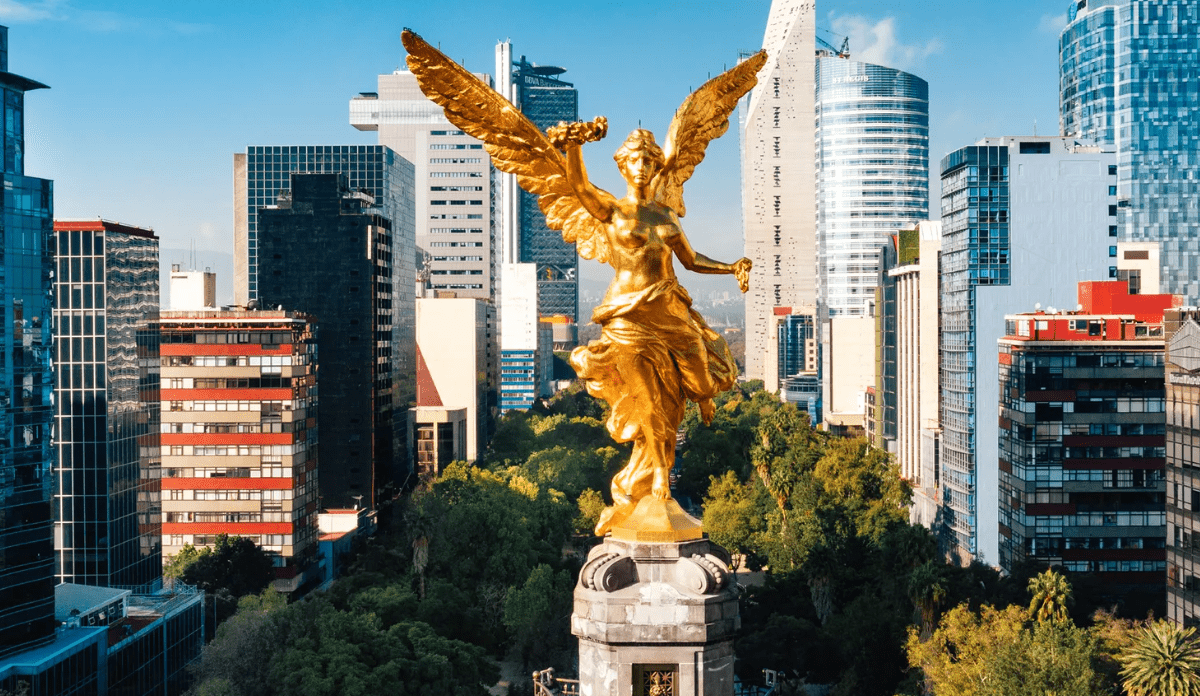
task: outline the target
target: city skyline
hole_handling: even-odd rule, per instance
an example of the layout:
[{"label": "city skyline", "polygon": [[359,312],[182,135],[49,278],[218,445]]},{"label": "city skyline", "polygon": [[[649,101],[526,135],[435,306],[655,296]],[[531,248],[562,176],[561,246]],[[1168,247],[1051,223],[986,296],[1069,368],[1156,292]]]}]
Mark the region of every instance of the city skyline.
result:
[{"label": "city skyline", "polygon": [[[57,181],[57,216],[118,219],[153,228],[162,237],[165,262],[188,262],[173,251],[196,247],[199,268],[233,249],[228,155],[254,143],[369,144],[375,134],[358,132],[346,122],[346,98],[383,73],[403,65],[400,28],[410,26],[475,71],[492,72],[495,42],[508,38],[532,60],[569,67],[565,77],[580,89],[580,117],[608,116],[614,138],[641,124],[664,136],[671,114],[687,93],[761,43],[769,1],[739,4],[739,12],[688,12],[667,4],[639,9],[638,19],[657,33],[655,42],[642,42],[628,11],[595,12],[526,2],[471,10],[476,22],[464,22],[453,4],[431,8],[396,8],[373,2],[335,10],[309,5],[284,13],[277,6],[216,7],[201,15],[147,3],[122,3],[119,13],[99,4],[8,2],[0,4],[0,21],[22,28],[14,37],[27,72],[37,72],[51,88],[31,110],[29,166]],[[816,22],[823,39],[850,36],[851,58],[911,72],[930,82],[931,159],[988,135],[1030,133],[1054,134],[1058,128],[1057,36],[1065,22],[1065,8],[1030,2],[992,8],[939,3],[900,9],[865,0],[818,4]],[[714,143],[687,190],[690,213],[684,223],[699,250],[726,261],[739,257],[742,245],[737,134],[733,131]],[[604,142],[585,151],[596,182],[609,190],[622,190],[616,169],[608,163],[616,142]],[[606,280],[608,270],[583,264],[583,283]],[[219,301],[231,299],[232,276],[218,277]],[[305,24],[285,24],[280,17],[308,16]],[[987,25],[986,33],[962,30]]]}]

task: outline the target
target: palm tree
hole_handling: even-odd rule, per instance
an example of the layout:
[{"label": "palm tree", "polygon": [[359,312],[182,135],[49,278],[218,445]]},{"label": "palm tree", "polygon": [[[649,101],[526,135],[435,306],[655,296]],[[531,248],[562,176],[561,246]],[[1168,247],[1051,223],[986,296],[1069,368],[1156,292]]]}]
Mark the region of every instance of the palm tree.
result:
[{"label": "palm tree", "polygon": [[1028,589],[1032,596],[1029,612],[1038,622],[1068,620],[1067,603],[1071,595],[1071,587],[1064,576],[1051,569],[1047,570],[1029,580]]},{"label": "palm tree", "polygon": [[1200,643],[1194,638],[1195,628],[1183,628],[1169,621],[1159,620],[1150,625],[1136,631],[1131,645],[1121,652],[1118,658],[1122,665],[1121,675],[1126,692],[1131,696],[1200,696]]}]

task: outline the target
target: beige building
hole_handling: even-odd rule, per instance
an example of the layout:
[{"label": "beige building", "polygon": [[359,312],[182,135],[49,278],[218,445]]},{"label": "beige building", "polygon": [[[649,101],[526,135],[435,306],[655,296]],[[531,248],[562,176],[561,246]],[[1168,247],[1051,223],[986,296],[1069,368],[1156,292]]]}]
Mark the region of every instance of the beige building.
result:
[{"label": "beige building", "polygon": [[[459,297],[494,298],[498,279],[494,257],[495,237],[491,200],[492,169],[489,156],[479,141],[465,134],[446,120],[442,109],[424,96],[411,72],[398,71],[378,76],[378,91],[358,94],[349,103],[350,124],[359,130],[378,132],[378,142],[414,164],[415,172],[416,246],[430,256],[429,290],[440,293],[453,292]],[[492,81],[488,74],[476,75],[490,85]]]},{"label": "beige building", "polygon": [[758,84],[741,104],[743,213],[746,256],[754,262],[746,301],[746,376],[750,379],[763,379],[769,392],[780,389],[774,316],[774,307],[816,306],[816,239],[814,130],[815,10],[813,2],[801,0],[773,0],[762,46],[770,57],[758,77]]},{"label": "beige building", "polygon": [[190,311],[216,308],[216,274],[207,270],[203,271],[183,271],[180,264],[172,264],[169,280],[170,309],[180,311]]},{"label": "beige building", "polygon": [[[418,388],[417,407],[413,409],[419,443],[422,424],[464,422],[465,438],[462,459],[473,461],[479,457],[488,440],[488,422],[492,418],[499,379],[494,306],[485,300],[469,298],[421,298],[416,300],[416,315],[418,362]],[[463,419],[451,413],[460,409],[464,411]],[[429,409],[442,409],[437,416]]]},{"label": "beige building", "polygon": [[942,226],[940,222],[927,221],[899,231],[898,265],[887,272],[896,285],[896,454],[902,475],[913,487],[913,501],[910,510],[910,521],[930,527],[936,519],[940,486],[937,478],[936,443],[939,432],[939,281],[938,266]]},{"label": "beige building", "polygon": [[161,333],[162,551],[164,562],[187,545],[212,546],[219,534],[248,537],[271,555],[276,565],[275,590],[293,592],[317,571],[317,449],[316,344],[312,325],[306,316],[286,311],[183,311],[162,313],[158,322]]}]

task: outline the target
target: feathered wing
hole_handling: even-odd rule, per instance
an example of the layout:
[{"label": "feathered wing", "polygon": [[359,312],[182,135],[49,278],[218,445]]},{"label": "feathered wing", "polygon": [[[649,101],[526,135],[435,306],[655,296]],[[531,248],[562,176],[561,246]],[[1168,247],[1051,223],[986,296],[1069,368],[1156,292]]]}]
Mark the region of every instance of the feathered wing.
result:
[{"label": "feathered wing", "polygon": [[695,168],[703,159],[709,142],[723,135],[728,129],[730,115],[740,99],[756,85],[756,76],[767,60],[767,52],[760,51],[733,68],[710,80],[686,98],[675,114],[665,142],[664,153],[667,160],[656,181],[658,202],[674,210],[682,218],[686,213],[683,199],[683,185],[691,176]]},{"label": "feathered wing", "polygon": [[408,53],[407,64],[425,95],[443,108],[448,120],[466,133],[482,141],[496,168],[515,175],[520,186],[539,197],[539,204],[550,228],[561,230],[566,241],[576,244],[580,257],[606,262],[608,258],[608,247],[602,223],[584,209],[567,180],[565,159],[541,131],[507,100],[483,82],[408,29],[402,32],[402,41]]}]

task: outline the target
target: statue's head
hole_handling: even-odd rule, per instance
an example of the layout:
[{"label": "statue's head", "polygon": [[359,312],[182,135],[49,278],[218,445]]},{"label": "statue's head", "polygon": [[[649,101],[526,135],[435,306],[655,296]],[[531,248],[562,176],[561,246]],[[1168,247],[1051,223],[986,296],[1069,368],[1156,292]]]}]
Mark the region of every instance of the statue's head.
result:
[{"label": "statue's head", "polygon": [[644,129],[634,129],[614,155],[618,167],[628,181],[642,185],[649,183],[664,164],[665,158],[663,151],[655,141],[653,133]]}]

